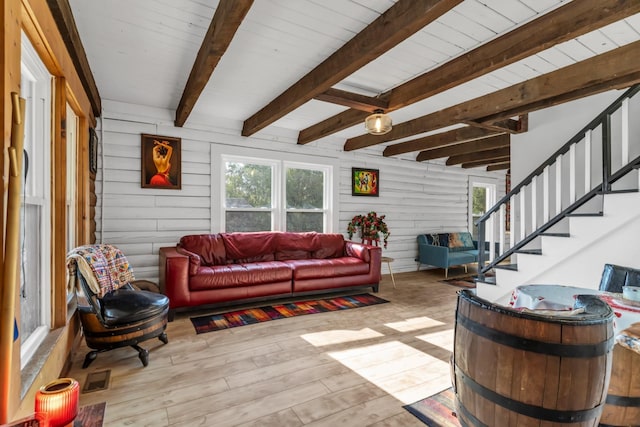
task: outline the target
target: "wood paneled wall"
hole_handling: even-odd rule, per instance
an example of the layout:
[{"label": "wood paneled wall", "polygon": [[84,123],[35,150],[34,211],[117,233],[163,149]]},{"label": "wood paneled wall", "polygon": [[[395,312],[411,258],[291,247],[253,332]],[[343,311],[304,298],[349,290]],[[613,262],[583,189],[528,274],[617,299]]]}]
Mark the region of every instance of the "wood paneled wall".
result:
[{"label": "wood paneled wall", "polygon": [[[410,271],[416,268],[415,259],[417,251],[416,235],[425,232],[467,230],[468,180],[470,175],[495,178],[498,197],[504,194],[504,173],[489,173],[480,169],[474,170],[443,166],[444,160],[419,163],[409,159],[385,158],[378,153],[365,150],[349,153],[341,152],[341,144],[319,143],[315,146],[298,146],[281,136],[243,138],[229,130],[176,128],[172,126],[171,112],[124,104],[105,102],[101,129],[99,166],[96,178],[96,218],[98,239],[119,246],[130,259],[137,278],[158,281],[158,247],[176,244],[180,237],[187,234],[207,233],[213,228],[211,222],[211,173],[220,173],[218,165],[210,165],[211,144],[225,144],[231,154],[234,146],[264,149],[265,156],[286,159],[292,154],[338,158],[340,167],[335,179],[339,179],[339,222],[333,231],[345,234],[348,221],[355,215],[374,210],[387,216],[386,221],[391,231],[388,248],[384,254],[395,258],[394,271]],[[182,190],[142,189],[140,183],[140,133],[158,134],[182,138]],[[380,169],[380,197],[351,197],[351,166]]]}]

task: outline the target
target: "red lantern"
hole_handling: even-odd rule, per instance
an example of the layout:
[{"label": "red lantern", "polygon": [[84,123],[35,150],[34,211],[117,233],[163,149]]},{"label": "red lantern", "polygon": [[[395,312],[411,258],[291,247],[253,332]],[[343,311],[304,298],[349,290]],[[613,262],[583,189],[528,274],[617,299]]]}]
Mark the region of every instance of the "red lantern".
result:
[{"label": "red lantern", "polygon": [[52,427],[62,427],[72,423],[76,417],[78,412],[79,394],[79,384],[74,378],[60,378],[40,388],[36,395],[35,404],[35,412],[44,414],[46,418],[45,425]]}]

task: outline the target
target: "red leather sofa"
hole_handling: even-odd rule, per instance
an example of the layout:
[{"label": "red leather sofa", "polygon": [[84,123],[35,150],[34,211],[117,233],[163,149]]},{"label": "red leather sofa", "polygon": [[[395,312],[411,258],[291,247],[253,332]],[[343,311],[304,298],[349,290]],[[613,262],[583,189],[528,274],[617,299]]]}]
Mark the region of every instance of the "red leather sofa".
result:
[{"label": "red leather sofa", "polygon": [[377,293],[381,274],[381,248],[344,240],[343,235],[335,233],[249,232],[189,235],[182,237],[177,246],[160,248],[160,289],[170,300],[170,310],[169,319],[172,320],[176,311],[206,305],[214,305],[342,290],[359,287],[370,287]]}]

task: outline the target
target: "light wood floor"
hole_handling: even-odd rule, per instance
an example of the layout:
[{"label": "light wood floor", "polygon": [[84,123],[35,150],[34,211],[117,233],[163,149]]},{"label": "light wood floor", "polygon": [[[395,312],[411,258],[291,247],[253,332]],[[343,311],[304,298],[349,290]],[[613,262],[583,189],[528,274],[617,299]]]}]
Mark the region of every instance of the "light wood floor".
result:
[{"label": "light wood floor", "polygon": [[81,406],[106,401],[105,426],[258,426],[262,427],[329,426],[425,426],[401,407],[450,387],[449,361],[452,349],[456,292],[459,288],[438,282],[445,275],[442,269],[433,270],[395,274],[397,289],[393,288],[389,275],[384,275],[378,295],[391,303],[343,311],[303,316],[196,335],[188,316],[195,313],[179,314],[167,329],[170,344],[166,345],[155,339],[141,344],[150,350],[150,364],[144,369],[133,349],[126,348],[100,354],[88,369],[80,368],[87,349],[83,344],[74,355],[73,365],[68,375],[79,380],[82,388],[89,372],[111,369],[109,389],[81,394]]}]

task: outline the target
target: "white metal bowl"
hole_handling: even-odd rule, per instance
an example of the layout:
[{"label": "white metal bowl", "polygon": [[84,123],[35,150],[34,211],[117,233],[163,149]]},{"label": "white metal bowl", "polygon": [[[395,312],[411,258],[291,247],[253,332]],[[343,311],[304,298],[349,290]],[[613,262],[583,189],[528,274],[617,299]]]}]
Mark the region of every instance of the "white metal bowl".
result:
[{"label": "white metal bowl", "polygon": [[640,301],[640,287],[632,286],[623,286],[622,291],[623,289],[623,298],[626,299],[636,301]]}]

